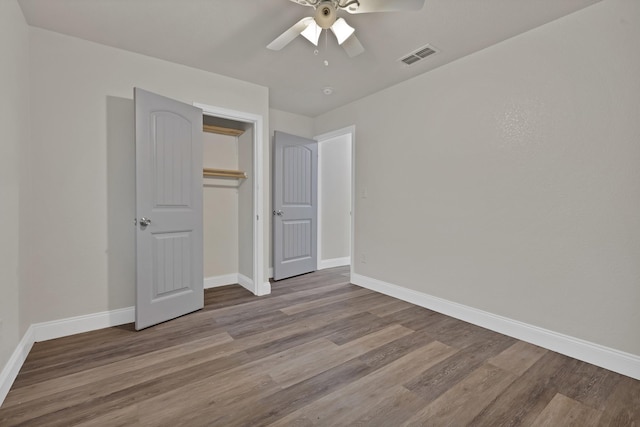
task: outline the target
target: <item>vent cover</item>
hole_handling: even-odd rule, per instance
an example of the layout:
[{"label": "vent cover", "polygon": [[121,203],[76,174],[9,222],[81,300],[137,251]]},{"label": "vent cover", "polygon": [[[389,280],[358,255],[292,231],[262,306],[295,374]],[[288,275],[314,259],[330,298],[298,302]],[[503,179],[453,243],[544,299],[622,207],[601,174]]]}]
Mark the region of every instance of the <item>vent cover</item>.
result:
[{"label": "vent cover", "polygon": [[405,56],[398,60],[408,66],[412,65],[429,56],[434,54],[438,52],[432,45],[426,45]]}]

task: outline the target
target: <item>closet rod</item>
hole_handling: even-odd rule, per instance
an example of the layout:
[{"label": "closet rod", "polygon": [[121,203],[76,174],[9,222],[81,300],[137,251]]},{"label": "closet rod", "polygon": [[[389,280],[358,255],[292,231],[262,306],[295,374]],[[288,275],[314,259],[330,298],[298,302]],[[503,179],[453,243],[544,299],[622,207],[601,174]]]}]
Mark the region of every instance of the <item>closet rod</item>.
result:
[{"label": "closet rod", "polygon": [[215,169],[204,168],[203,171],[203,177],[221,177],[228,178],[247,179],[247,174],[242,171],[233,170]]}]

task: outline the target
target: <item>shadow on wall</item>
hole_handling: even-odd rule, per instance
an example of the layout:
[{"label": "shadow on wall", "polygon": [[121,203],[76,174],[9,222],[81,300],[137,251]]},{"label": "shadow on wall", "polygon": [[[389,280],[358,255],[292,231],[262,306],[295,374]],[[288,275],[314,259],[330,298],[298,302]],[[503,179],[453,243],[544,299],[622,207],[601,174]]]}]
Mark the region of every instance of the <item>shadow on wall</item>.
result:
[{"label": "shadow on wall", "polygon": [[135,283],[136,279],[135,248],[135,227],[133,222],[135,217],[135,110],[133,99],[129,99],[107,96],[107,118],[107,239],[108,245],[107,254],[108,310],[130,307],[135,304]]}]

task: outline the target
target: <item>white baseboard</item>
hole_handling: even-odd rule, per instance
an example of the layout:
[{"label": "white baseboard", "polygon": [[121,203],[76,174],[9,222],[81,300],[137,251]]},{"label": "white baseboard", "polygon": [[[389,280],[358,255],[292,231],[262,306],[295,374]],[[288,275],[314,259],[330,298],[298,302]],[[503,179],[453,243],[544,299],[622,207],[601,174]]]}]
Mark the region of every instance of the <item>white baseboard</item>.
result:
[{"label": "white baseboard", "polygon": [[[354,273],[350,276],[352,283],[441,313],[563,354],[607,369],[640,380],[640,356],[627,353],[494,314]],[[34,343],[90,331],[135,322],[135,307],[126,308],[47,322],[37,323],[30,326],[0,374],[0,406],[8,393],[17,375]],[[252,279],[238,273],[238,283],[252,292],[255,290]],[[257,291],[258,296],[269,294],[271,290],[269,282],[264,282]]]},{"label": "white baseboard", "polygon": [[229,285],[235,284],[239,284],[246,289],[258,296],[266,295],[271,293],[270,281],[265,282],[257,287],[252,279],[240,273],[235,273],[226,275],[210,277],[204,279],[204,287],[205,289]]},{"label": "white baseboard", "polygon": [[39,342],[91,331],[134,322],[135,320],[135,307],[124,308],[74,317],[52,321],[33,324],[34,338],[35,342]]},{"label": "white baseboard", "polygon": [[32,347],[35,342],[33,327],[30,326],[19,343],[6,364],[0,373],[0,406],[1,406],[18,374]]},{"label": "white baseboard", "polygon": [[323,260],[319,260],[317,268],[320,270],[337,267],[343,266],[350,265],[351,261],[351,257],[341,257],[343,258],[338,258]]},{"label": "white baseboard", "polygon": [[223,275],[204,278],[204,289],[219,287],[229,285],[238,284],[238,273],[233,273],[231,274]]},{"label": "white baseboard", "polygon": [[261,284],[259,283],[256,285],[252,279],[239,273],[238,276],[238,283],[246,289],[253,293],[257,296],[267,295],[271,293],[271,289],[270,282],[265,282]]},{"label": "white baseboard", "polygon": [[351,283],[397,298],[422,307],[498,332],[548,349],[585,362],[640,380],[640,356],[631,354],[525,323],[460,304],[354,273],[351,277]]},{"label": "white baseboard", "polygon": [[271,293],[271,283],[268,281],[264,282],[263,282],[261,286],[260,286],[256,295],[258,296],[262,296],[267,295]]},{"label": "white baseboard", "polygon": [[34,343],[105,328],[135,322],[135,307],[124,308],[52,321],[32,324],[28,329],[0,374],[0,405],[2,404]]},{"label": "white baseboard", "polygon": [[254,281],[250,278],[242,274],[238,273],[238,279],[237,283],[244,287],[246,289],[255,294],[257,294],[257,291],[254,285]]},{"label": "white baseboard", "polygon": [[[46,322],[36,323],[31,325],[16,348],[11,357],[0,373],[0,405],[2,404],[34,343],[53,339],[134,322],[135,318],[135,307],[124,308]],[[252,279],[240,274],[229,274],[231,275],[213,277],[205,279],[205,287],[211,287],[239,283],[253,293],[257,293]],[[258,295],[270,294],[270,285],[267,281],[258,291]]]}]

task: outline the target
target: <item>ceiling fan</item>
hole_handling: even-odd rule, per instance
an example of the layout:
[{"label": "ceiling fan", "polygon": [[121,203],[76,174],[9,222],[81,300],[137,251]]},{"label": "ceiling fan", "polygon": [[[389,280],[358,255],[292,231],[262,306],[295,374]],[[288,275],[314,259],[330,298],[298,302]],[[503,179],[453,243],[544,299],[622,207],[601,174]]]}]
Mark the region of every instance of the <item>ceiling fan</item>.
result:
[{"label": "ceiling fan", "polygon": [[413,11],[420,10],[424,4],[424,0],[289,0],[301,5],[313,7],[316,11],[313,17],[304,17],[270,43],[267,48],[273,50],[281,50],[299,35],[303,36],[317,47],[321,31],[330,29],[336,37],[339,45],[343,47],[349,57],[354,57],[364,52],[364,48],[354,34],[355,29],[348,24],[344,18],[336,16],[339,10],[344,10],[352,14],[399,11]]}]

